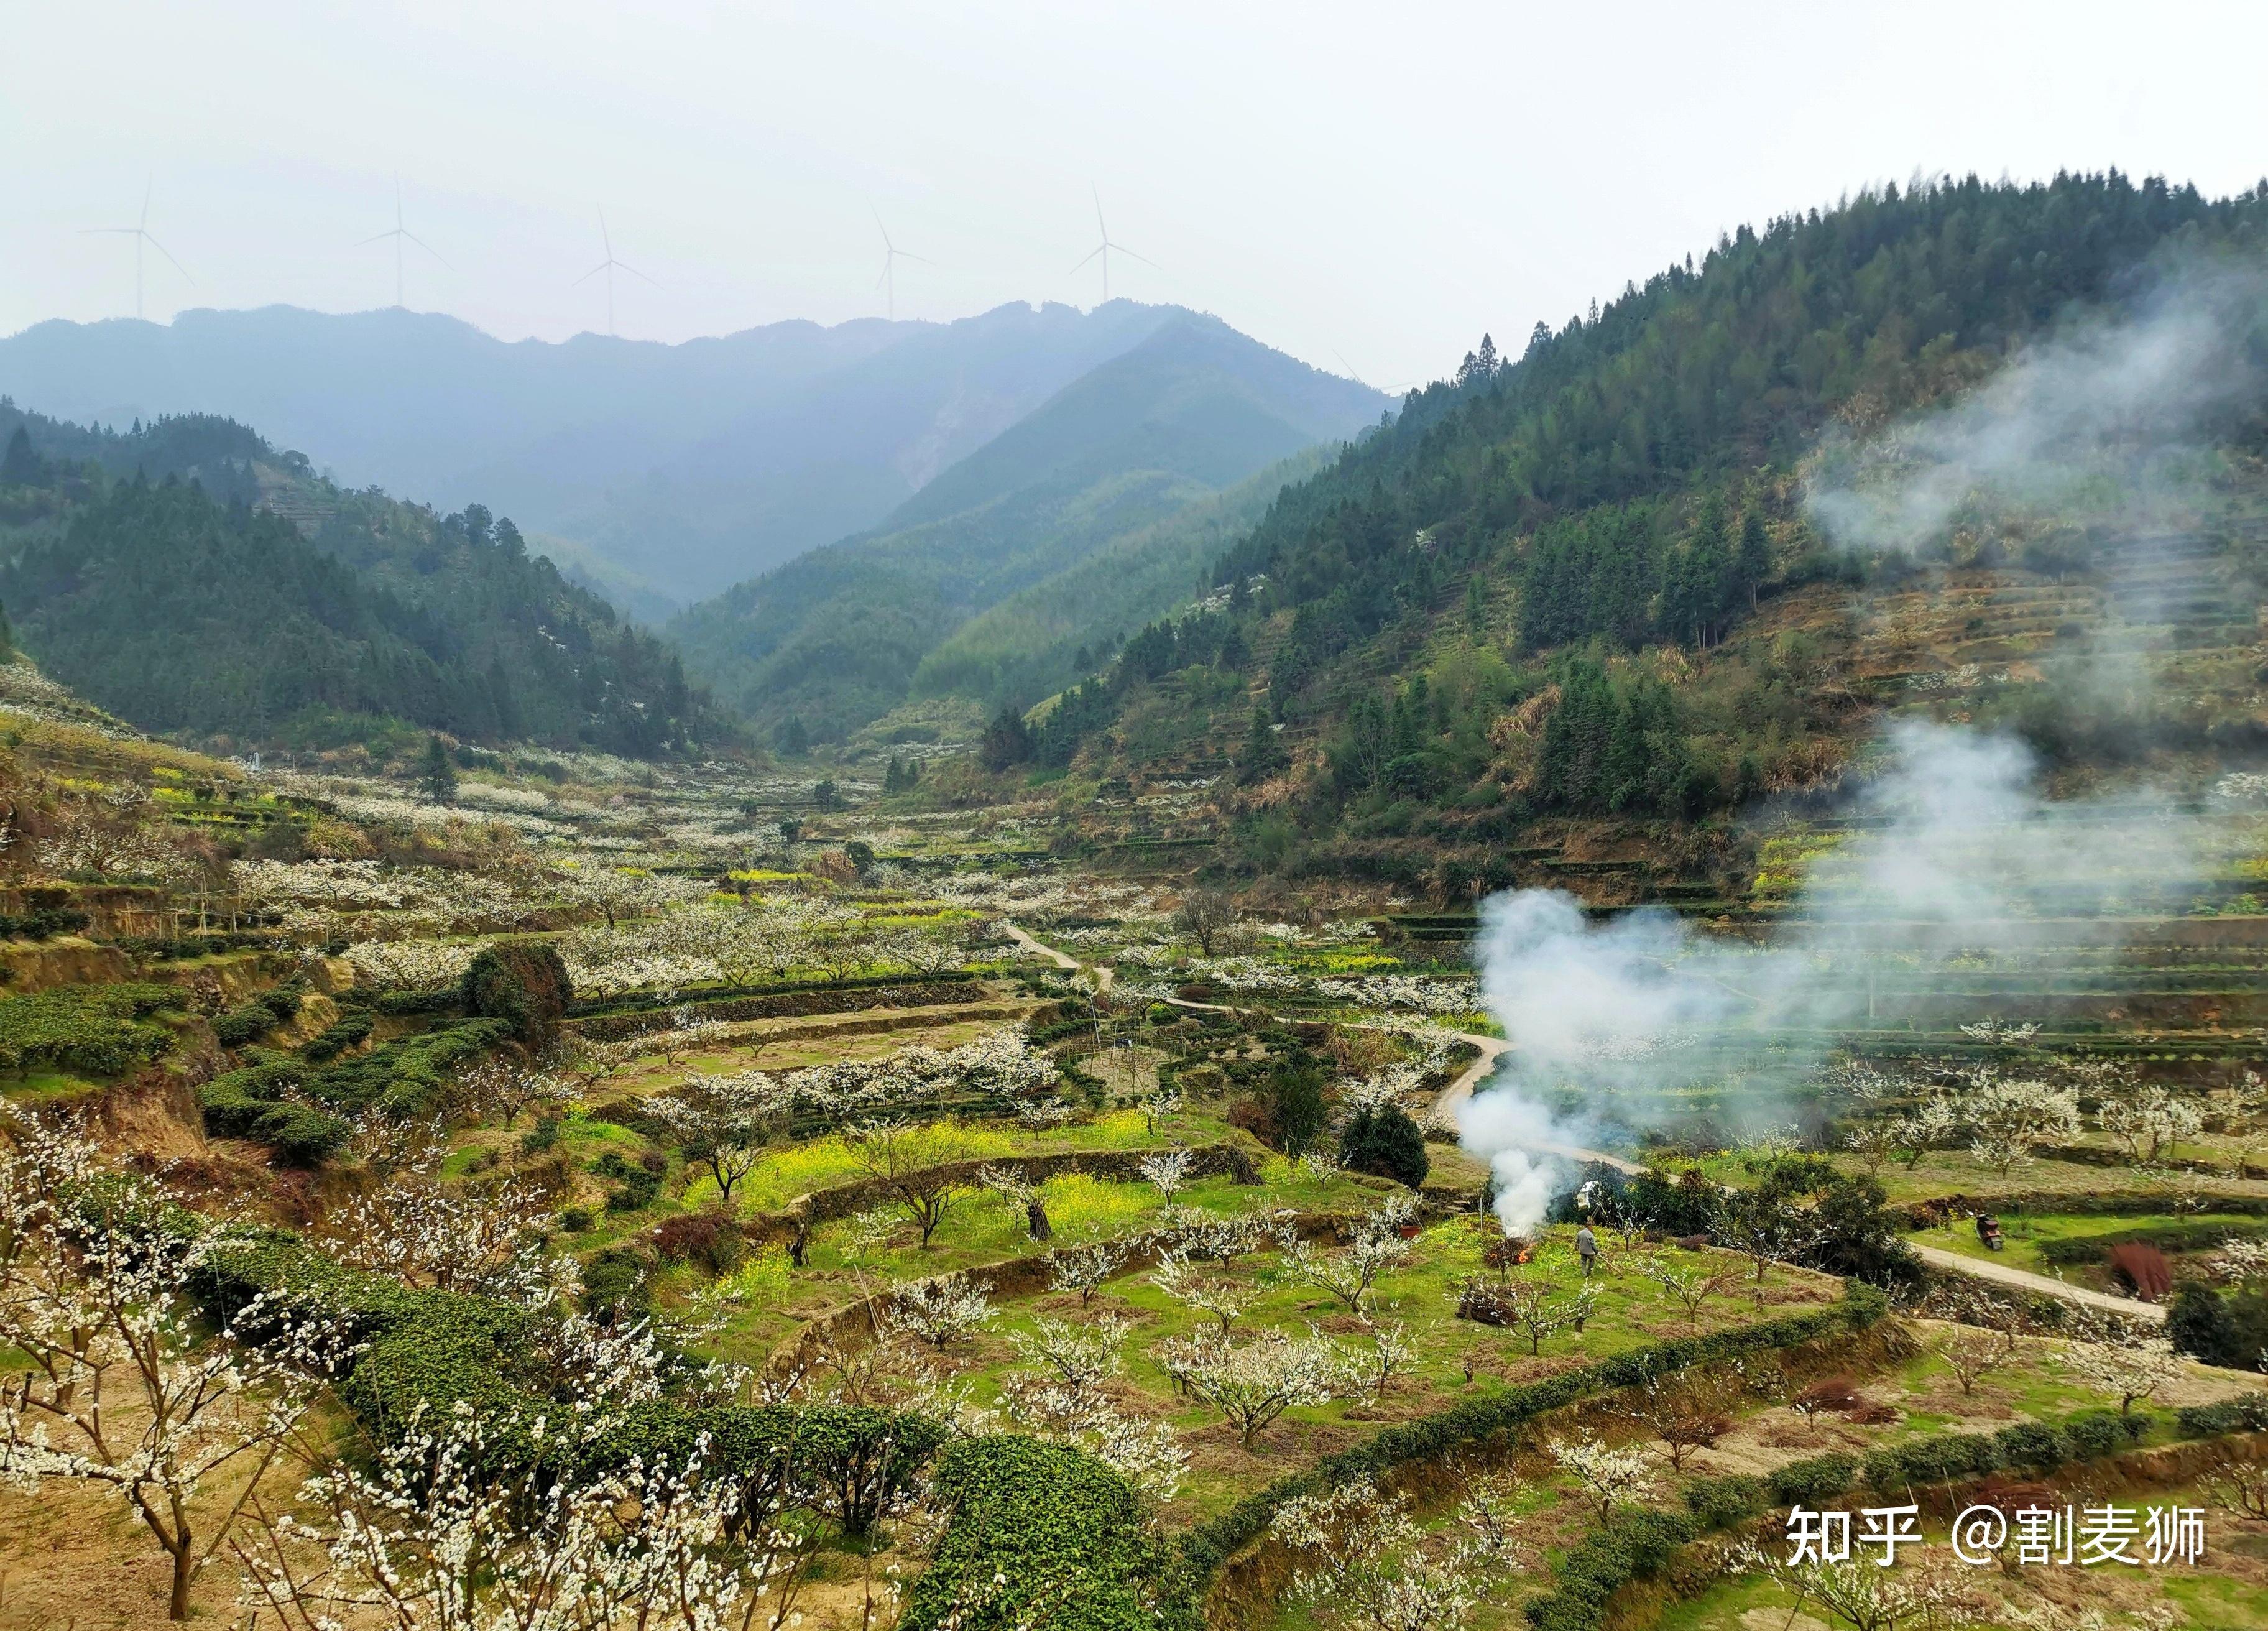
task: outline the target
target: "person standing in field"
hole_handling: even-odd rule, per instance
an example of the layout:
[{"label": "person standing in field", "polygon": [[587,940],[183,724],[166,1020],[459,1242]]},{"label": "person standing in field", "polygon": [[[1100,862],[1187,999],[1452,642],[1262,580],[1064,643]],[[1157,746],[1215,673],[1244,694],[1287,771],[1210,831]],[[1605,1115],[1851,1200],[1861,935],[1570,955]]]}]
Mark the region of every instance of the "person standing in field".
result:
[{"label": "person standing in field", "polygon": [[1595,1266],[1599,1249],[1595,1235],[1589,1222],[1586,1221],[1580,1226],[1575,1236],[1575,1250],[1581,1262],[1583,1277],[1587,1279],[1590,1277]]}]

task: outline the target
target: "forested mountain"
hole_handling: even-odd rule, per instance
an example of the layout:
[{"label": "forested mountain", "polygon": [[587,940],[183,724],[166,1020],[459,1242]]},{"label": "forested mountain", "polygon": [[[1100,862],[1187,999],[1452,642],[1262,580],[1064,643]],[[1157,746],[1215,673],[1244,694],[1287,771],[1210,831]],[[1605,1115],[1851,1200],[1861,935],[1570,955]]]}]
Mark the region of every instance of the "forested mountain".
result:
[{"label": "forested mountain", "polygon": [[[1826,550],[1805,514],[1801,470],[1827,432],[1859,438],[1992,375],[2019,346],[2080,313],[2139,305],[2173,269],[2222,258],[2257,269],[2268,225],[2268,196],[2225,199],[2111,173],[2021,187],[1963,181],[1874,193],[1740,232],[1554,331],[1539,324],[1516,358],[1484,342],[1451,379],[1411,395],[1394,421],[1277,498],[1261,522],[1218,558],[1211,579],[1236,587],[1230,604],[1152,629],[1029,726],[1005,718],[987,746],[992,763],[1087,764],[1097,775],[1233,749],[1244,785],[1283,778],[1263,802],[1314,835],[1502,838],[1545,816],[1691,817],[1835,773],[1861,699],[1836,655],[1852,624],[1829,596],[1812,622],[1758,643],[1744,634],[1778,595],[1822,579],[1895,584],[1915,563]],[[2069,528],[2036,537],[2007,562],[2054,576],[2086,564]],[[1950,536],[1928,542],[1941,562],[1983,546]]]},{"label": "forested mountain", "polygon": [[142,727],[262,742],[336,743],[405,722],[475,741],[527,740],[643,756],[685,750],[730,737],[703,698],[688,688],[676,654],[527,551],[517,528],[475,504],[450,515],[319,481],[244,426],[210,416],[164,419],[117,434],[62,423],[0,404],[0,594],[21,645],[52,676]]},{"label": "forested mountain", "polygon": [[307,454],[342,483],[420,495],[448,509],[479,501],[519,518],[530,537],[555,537],[563,568],[659,609],[718,592],[808,550],[874,527],[927,483],[1076,380],[1184,314],[1120,299],[1091,312],[1017,304],[950,324],[860,321],[828,328],[796,321],[671,346],[585,335],[562,344],[501,342],[451,318],[394,310],[335,316],[289,308],[184,312],[171,324],[46,322],[0,341],[0,389],[65,418],[115,424],[191,412],[227,414]]},{"label": "forested mountain", "polygon": [[[932,654],[969,620],[1107,554],[1117,561],[1118,589],[1095,606],[1072,638],[1112,642],[1188,593],[1195,577],[1189,540],[1225,541],[1211,496],[1318,442],[1345,438],[1378,419],[1384,400],[1366,387],[1309,370],[1209,319],[1179,314],[1123,356],[1100,365],[920,490],[871,535],[814,551],[693,609],[671,626],[694,672],[758,722],[796,722],[821,739],[865,724],[916,692],[956,692],[989,704],[1044,675],[1057,684],[1077,673],[1058,635],[1037,651],[965,649],[953,661],[930,665]],[[1178,576],[1160,585],[1159,563]]]}]

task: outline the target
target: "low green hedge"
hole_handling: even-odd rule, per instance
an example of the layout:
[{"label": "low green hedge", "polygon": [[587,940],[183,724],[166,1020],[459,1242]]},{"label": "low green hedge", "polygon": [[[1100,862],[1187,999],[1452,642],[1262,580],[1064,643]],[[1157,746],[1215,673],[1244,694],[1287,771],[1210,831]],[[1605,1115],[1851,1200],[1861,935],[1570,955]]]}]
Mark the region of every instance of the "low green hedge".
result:
[{"label": "low green hedge", "polygon": [[215,1037],[224,1047],[236,1048],[254,1041],[275,1027],[277,1022],[273,1013],[262,1003],[251,1002],[215,1015],[210,1023]]},{"label": "low green hedge", "polygon": [[1042,1625],[1058,1631],[1152,1631],[1155,1622],[1145,1599],[1164,1559],[1144,1522],[1140,1497],[1129,1480],[1090,1456],[1064,1446],[1011,1435],[962,1441],[946,1451],[937,1468],[933,1497],[949,1515],[949,1526],[912,1589],[902,1624],[907,1631],[1008,1631]]},{"label": "low green hedge", "polygon": [[300,1050],[301,1056],[311,1062],[328,1063],[347,1050],[368,1039],[375,1027],[375,1018],[368,1011],[347,1013],[320,1033],[306,1043]]},{"label": "low green hedge", "polygon": [[1565,1554],[1555,1574],[1553,1590],[1527,1604],[1524,1615],[1538,1631],[1594,1631],[1602,1622],[1608,1600],[1626,1583],[1656,1573],[1679,1547],[1697,1538],[1701,1526],[1693,1519],[1671,1511],[1637,1509],[1624,1512],[1595,1528]]},{"label": "low green hedge", "polygon": [[2034,1249],[2043,1262],[2065,1266],[2101,1263],[2112,1246],[2131,1243],[2152,1244],[2165,1251],[2198,1251],[2215,1249],[2235,1239],[2253,1239],[2268,1234],[2268,1221],[2255,1223],[2175,1224],[2096,1233],[2034,1243]]},{"label": "low green hedge", "polygon": [[[1738,1475],[1697,1478],[1688,1482],[1683,1494],[1690,1512],[1709,1528],[1722,1528],[1778,1507],[1817,1506],[1862,1487],[1889,1496],[1921,1486],[1953,1484],[2004,1471],[2043,1475],[2131,1447],[2147,1435],[2152,1421],[2145,1415],[2092,1409],[2056,1422],[2023,1422],[1990,1433],[1938,1435],[1859,1456],[1832,1453],[1786,1464],[1764,1478]],[[2197,1407],[2178,1413],[2182,1431],[2188,1436],[2205,1436],[2242,1428],[2256,1419],[2268,1426],[2268,1395],[2257,1395],[2228,1405]]]},{"label": "low green hedge", "polygon": [[[304,1059],[270,1050],[249,1048],[247,1064],[214,1078],[199,1090],[210,1125],[236,1136],[256,1136],[248,1125],[289,1094],[303,1094],[324,1109],[349,1114],[372,1110],[401,1119],[431,1111],[460,1067],[507,1039],[512,1032],[509,1021],[480,1018],[391,1042],[362,1055],[329,1060]],[[350,1015],[324,1033],[327,1037],[342,1037],[357,1029],[366,1037],[372,1022],[367,1014]]]},{"label": "low green hedge", "polygon": [[1502,1435],[1589,1397],[1644,1384],[1650,1378],[1871,1327],[1887,1313],[1887,1301],[1877,1288],[1852,1280],[1839,1304],[1725,1332],[1672,1339],[1456,1406],[1431,1416],[1380,1432],[1364,1443],[1324,1458],[1310,1470],[1281,1477],[1184,1537],[1174,1567],[1174,1609],[1194,1624],[1206,1585],[1231,1555],[1263,1532],[1284,1502]]},{"label": "low green hedge", "polygon": [[[1952,1195],[1894,1207],[1910,1229],[1927,1229],[1982,1212],[2006,1217],[2031,1214],[2107,1217],[2165,1214],[2195,1207],[2200,1197],[2170,1190],[2117,1192],[2073,1193],[2059,1192],[2023,1192],[1997,1195]],[[2210,1210],[2239,1216],[2268,1217],[2268,1196],[2215,1192],[2202,1198]]]},{"label": "low green hedge", "polygon": [[[339,1384],[341,1396],[364,1426],[382,1441],[398,1433],[416,1416],[443,1417],[468,1403],[483,1424],[491,1469],[539,1465],[565,1450],[559,1434],[540,1449],[534,1425],[581,1401],[555,1395],[553,1379],[529,1372],[529,1340],[536,1315],[511,1303],[462,1293],[411,1289],[389,1278],[340,1266],[280,1229],[234,1230],[202,1255],[189,1283],[193,1297],[216,1322],[234,1319],[263,1294],[339,1318],[360,1350]],[[600,1472],[687,1456],[706,1439],[716,1473],[751,1483],[788,1479],[821,1492],[816,1505],[854,1533],[862,1531],[935,1454],[947,1430],[925,1417],[859,1406],[692,1408],[665,1399],[626,1411],[608,1433],[576,1445],[577,1464],[554,1471]],[[175,1209],[154,1226],[193,1231],[210,1227],[194,1214]]]},{"label": "low green hedge", "polygon": [[644,994],[571,1003],[566,1013],[572,1019],[626,1015],[733,1000],[819,993],[858,991],[902,986],[971,983],[979,977],[969,970],[948,970],[923,974],[905,972],[840,979],[792,981],[748,985],[700,987],[665,996]]},{"label": "low green hedge", "polygon": [[2215,1436],[2238,1431],[2268,1431],[2268,1394],[2250,1393],[2232,1400],[2180,1408],[2176,1413],[2176,1423],[2183,1435],[2193,1437]]},{"label": "low green hedge", "polygon": [[172,1044],[173,1033],[164,1026],[147,1022],[144,1016],[181,1005],[181,993],[173,986],[140,983],[61,986],[52,990],[0,999],[0,1069],[24,1071],[43,1065],[92,1077],[114,1077],[163,1055]]},{"label": "low green hedge", "polygon": [[[1820,1505],[1862,1487],[1885,1497],[1907,1493],[1915,1485],[1955,1483],[2006,1469],[2044,1475],[2073,1463],[2102,1458],[2139,1441],[2149,1429],[2148,1418],[2093,1410],[2057,1423],[2023,1423],[1988,1434],[1939,1435],[1856,1457],[1837,1452],[1786,1464],[1765,1478],[1741,1475],[1696,1478],[1685,1486],[1686,1515],[1648,1510],[1629,1513],[1595,1530],[1568,1553],[1556,1574],[1554,1590],[1530,1602],[1523,1612],[1537,1631],[1598,1631],[1609,1600],[1626,1583],[1658,1572],[1678,1547],[1709,1531],[1730,1528],[1780,1507]],[[2268,1394],[2185,1410],[2177,1416],[2184,1434],[2201,1437],[2268,1423]]]},{"label": "low green hedge", "polygon": [[0,913],[0,938],[19,938],[41,941],[59,935],[77,934],[86,928],[90,920],[87,912],[69,907],[38,907],[19,914]]}]

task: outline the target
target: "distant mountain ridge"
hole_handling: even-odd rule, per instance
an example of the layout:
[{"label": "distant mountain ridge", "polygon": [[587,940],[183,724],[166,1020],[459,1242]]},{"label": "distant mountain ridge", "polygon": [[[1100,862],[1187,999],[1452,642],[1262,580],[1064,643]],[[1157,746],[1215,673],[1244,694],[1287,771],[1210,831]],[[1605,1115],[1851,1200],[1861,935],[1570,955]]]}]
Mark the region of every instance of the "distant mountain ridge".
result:
[{"label": "distant mountain ridge", "polygon": [[673,346],[585,335],[563,343],[499,341],[458,320],[394,309],[335,316],[289,307],[182,313],[172,324],[46,322],[0,341],[0,390],[59,418],[119,425],[171,414],[210,412],[257,425],[280,447],[301,449],[343,485],[417,495],[444,509],[478,500],[516,515],[533,537],[557,536],[562,567],[653,614],[777,567],[806,550],[874,528],[927,485],[1089,373],[1193,314],[1119,299],[1086,314],[1061,305],[1011,305],[954,323],[788,321]]},{"label": "distant mountain ridge", "polygon": [[[670,625],[692,672],[757,723],[796,721],[823,736],[855,729],[921,691],[964,695],[988,705],[1032,685],[1076,678],[1071,653],[1051,632],[1044,653],[1012,650],[1016,631],[1042,625],[998,622],[984,653],[925,672],[925,661],[969,621],[1107,555],[1136,594],[1094,596],[1095,623],[1074,622],[1079,638],[1111,644],[1191,593],[1196,563],[1172,520],[1316,445],[1345,440],[1380,417],[1387,400],[1367,387],[1310,369],[1209,318],[1176,312],[1134,347],[1089,371],[912,495],[874,530],[806,554],[692,609]],[[1204,535],[1218,548],[1217,516],[1208,508]]]},{"label": "distant mountain ridge", "polygon": [[120,434],[56,421],[0,401],[0,594],[21,642],[50,676],[143,728],[264,745],[387,744],[414,726],[480,742],[532,742],[647,756],[709,751],[736,738],[685,680],[676,654],[527,550],[517,528],[476,503],[446,516],[367,489],[347,491],[313,476],[299,455],[277,452],[250,428],[210,415],[157,419]]}]

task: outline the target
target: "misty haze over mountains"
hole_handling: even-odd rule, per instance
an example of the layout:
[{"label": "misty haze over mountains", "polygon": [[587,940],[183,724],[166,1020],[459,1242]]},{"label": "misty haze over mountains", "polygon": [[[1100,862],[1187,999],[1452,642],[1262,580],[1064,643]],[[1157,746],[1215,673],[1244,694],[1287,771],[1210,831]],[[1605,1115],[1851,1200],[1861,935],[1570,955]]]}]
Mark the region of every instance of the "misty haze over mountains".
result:
[{"label": "misty haze over mountains", "polygon": [[[516,518],[537,546],[634,613],[652,619],[884,521],[940,476],[1098,369],[1174,326],[1212,335],[1207,359],[1290,430],[1292,445],[1345,436],[1377,418],[1386,399],[1361,386],[1309,370],[1207,317],[1119,299],[1092,311],[1013,304],[951,324],[862,320],[830,328],[794,321],[673,346],[585,335],[562,344],[501,342],[455,319],[395,309],[335,316],[288,307],[184,313],[172,323],[48,321],[0,342],[0,389],[48,416],[117,424],[176,412],[221,413],[257,427],[278,446],[298,448],[346,485],[372,484],[446,511],[475,501]],[[1208,482],[1222,486],[1291,449],[1271,433]],[[998,487],[980,470],[961,484],[986,498]],[[1110,427],[1138,442],[1138,424]]]}]

